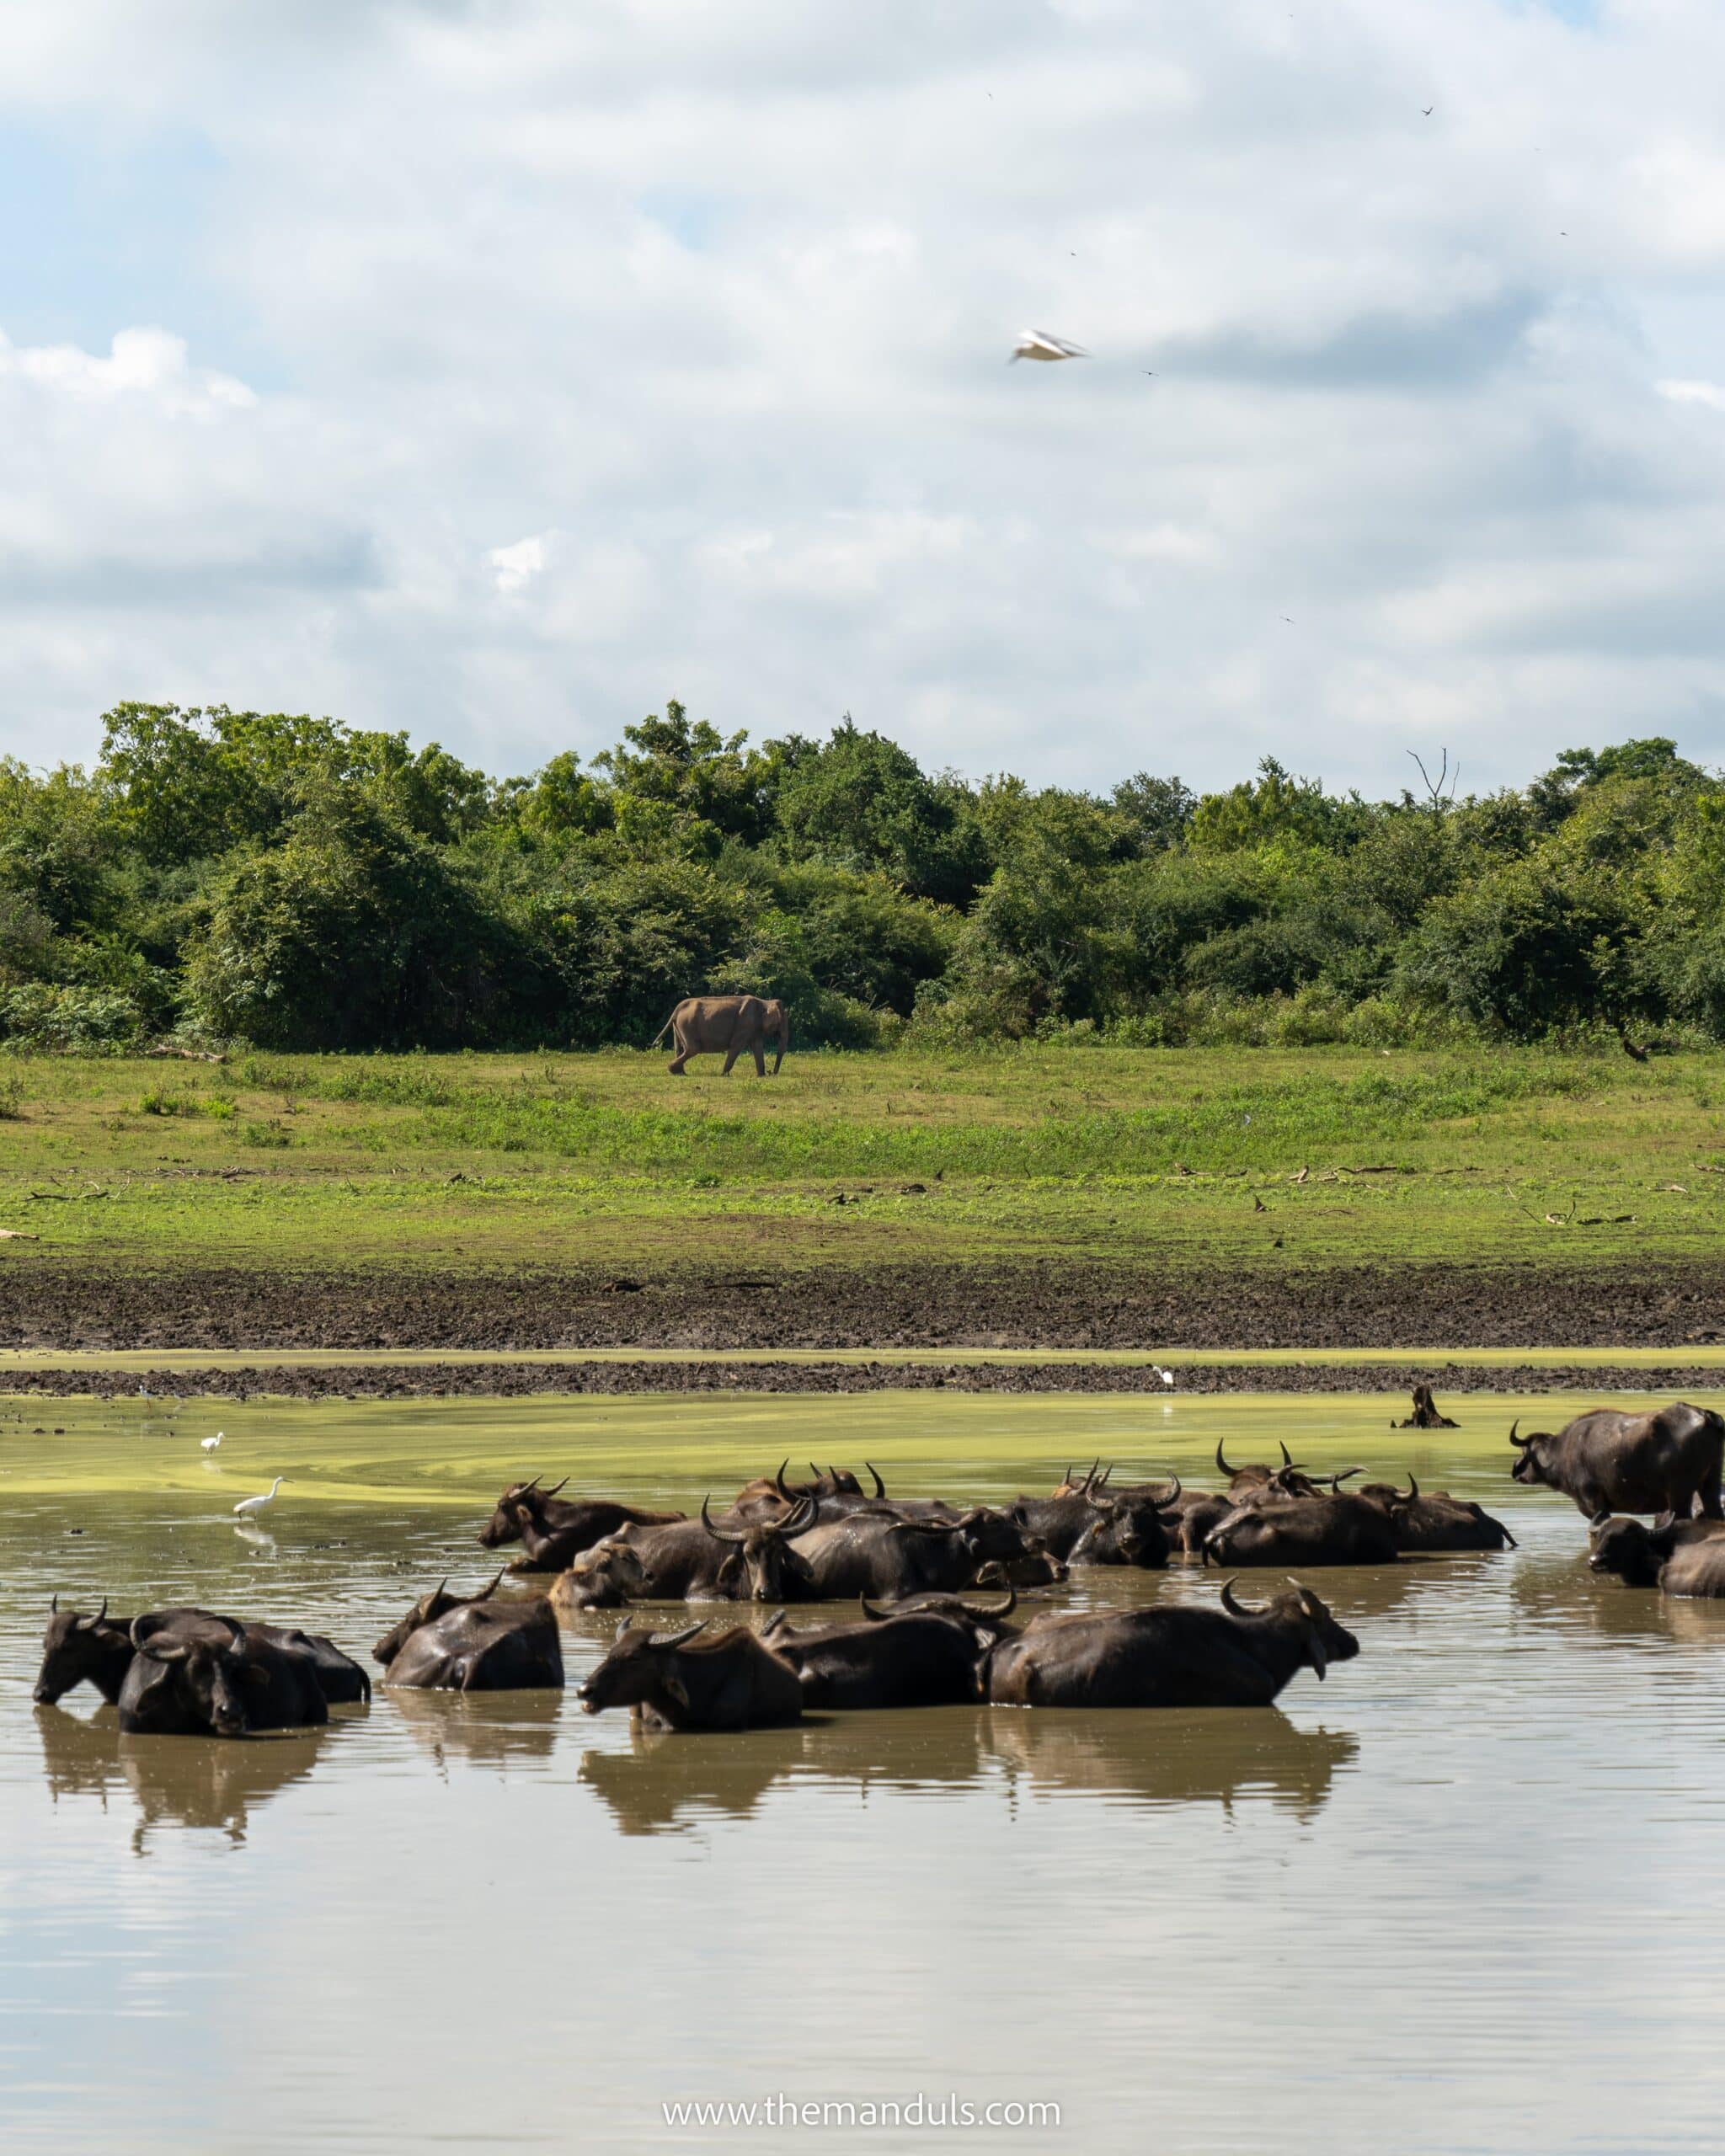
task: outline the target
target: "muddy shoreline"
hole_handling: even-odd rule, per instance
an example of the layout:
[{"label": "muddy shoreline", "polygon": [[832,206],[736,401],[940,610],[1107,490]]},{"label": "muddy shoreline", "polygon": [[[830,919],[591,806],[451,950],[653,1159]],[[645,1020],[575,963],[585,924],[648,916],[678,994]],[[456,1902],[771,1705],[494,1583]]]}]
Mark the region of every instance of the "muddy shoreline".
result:
[{"label": "muddy shoreline", "polygon": [[[1154,1369],[1106,1364],[914,1364],[891,1363],[571,1362],[430,1364],[109,1370],[49,1369],[0,1374],[0,1395],[45,1396],[184,1397],[379,1400],[418,1397],[517,1397],[532,1395],[750,1394],[854,1394],[888,1390],[1031,1394],[1126,1394],[1170,1398]],[[1662,1395],[1708,1395],[1725,1387],[1725,1370],[1682,1366],[1429,1365],[1412,1372],[1407,1364],[1247,1364],[1220,1360],[1212,1364],[1183,1364],[1178,1390],[1184,1396],[1242,1393],[1385,1394],[1405,1401],[1416,1375],[1434,1386],[1440,1401],[1474,1394],[1645,1391]]]},{"label": "muddy shoreline", "polygon": [[758,1273],[702,1268],[628,1278],[611,1269],[386,1274],[53,1267],[14,1243],[0,1265],[0,1347],[65,1349],[246,1348],[572,1350],[646,1347],[702,1351],[791,1348],[1210,1348],[1615,1347],[1683,1348],[1725,1341],[1725,1264],[1596,1268],[1415,1264],[1244,1274],[1091,1267],[1049,1262],[975,1267],[937,1264]]}]

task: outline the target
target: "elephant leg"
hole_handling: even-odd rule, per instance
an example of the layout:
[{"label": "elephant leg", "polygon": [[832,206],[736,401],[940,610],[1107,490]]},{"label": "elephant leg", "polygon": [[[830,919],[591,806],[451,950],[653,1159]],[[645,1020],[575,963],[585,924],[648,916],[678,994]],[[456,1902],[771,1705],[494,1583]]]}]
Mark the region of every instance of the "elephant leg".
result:
[{"label": "elephant leg", "polygon": [[674,1033],[675,1056],[669,1066],[670,1075],[685,1075],[685,1066],[693,1049],[681,1031]]},{"label": "elephant leg", "polygon": [[754,1043],[752,1050],[756,1075],[759,1077],[764,1077],[766,1074],[766,1067],[762,1043],[758,1038]]},{"label": "elephant leg", "polygon": [[734,1043],[727,1052],[721,1075],[729,1076],[738,1055],[740,1052],[740,1046]]}]

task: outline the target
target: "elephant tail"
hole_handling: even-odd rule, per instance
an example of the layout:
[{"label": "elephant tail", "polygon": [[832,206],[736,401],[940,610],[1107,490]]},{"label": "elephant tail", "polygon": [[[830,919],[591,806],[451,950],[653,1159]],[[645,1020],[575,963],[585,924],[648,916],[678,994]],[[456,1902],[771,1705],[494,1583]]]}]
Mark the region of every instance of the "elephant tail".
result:
[{"label": "elephant tail", "polygon": [[672,1027],[677,1006],[673,1006],[673,1009],[649,1043],[649,1049],[656,1048]]}]

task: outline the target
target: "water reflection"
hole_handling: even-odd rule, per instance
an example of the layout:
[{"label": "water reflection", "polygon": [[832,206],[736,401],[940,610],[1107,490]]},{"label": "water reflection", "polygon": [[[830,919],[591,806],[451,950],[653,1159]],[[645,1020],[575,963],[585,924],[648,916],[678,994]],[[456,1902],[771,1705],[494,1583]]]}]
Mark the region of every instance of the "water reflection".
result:
[{"label": "water reflection", "polygon": [[307,1778],[340,1734],[340,1720],[318,1730],[236,1740],[122,1735],[114,1708],[104,1706],[87,1718],[51,1706],[33,1711],[49,1789],[54,1799],[95,1796],[105,1811],[110,1796],[129,1792],[140,1812],[131,1845],[136,1854],[145,1854],[150,1829],[168,1827],[221,1829],[233,1844],[243,1844],[253,1811]]},{"label": "water reflection", "polygon": [[1306,1821],[1316,1814],[1359,1748],[1351,1734],[1300,1729],[1279,1710],[1086,1714],[1058,1710],[957,1708],[811,1718],[798,1728],[751,1732],[717,1741],[650,1731],[632,1722],[626,1748],[589,1749],[580,1760],[579,1780],[600,1797],[621,1832],[630,1836],[683,1832],[714,1817],[752,1817],[775,1786],[800,1779],[862,1799],[879,1788],[930,1791],[997,1781],[1007,1795],[1021,1785],[1037,1791],[1081,1793],[1144,1807],[1216,1803],[1229,1814],[1238,1801],[1264,1798]]},{"label": "water reflection", "polygon": [[1087,1793],[1150,1807],[1217,1802],[1229,1814],[1237,1801],[1263,1797],[1306,1822],[1322,1810],[1338,1774],[1354,1763],[1360,1748],[1354,1736],[1322,1729],[1302,1732],[1277,1709],[1253,1711],[1215,1710],[1117,1714],[1106,1717],[1062,1710],[990,1710],[985,1741],[991,1752],[1038,1788]]},{"label": "water reflection", "polygon": [[375,1697],[380,1706],[393,1710],[415,1742],[444,1771],[453,1758],[501,1770],[524,1761],[548,1759],[556,1748],[564,1695],[555,1690],[527,1690],[502,1694],[468,1694],[428,1689],[380,1688]]}]

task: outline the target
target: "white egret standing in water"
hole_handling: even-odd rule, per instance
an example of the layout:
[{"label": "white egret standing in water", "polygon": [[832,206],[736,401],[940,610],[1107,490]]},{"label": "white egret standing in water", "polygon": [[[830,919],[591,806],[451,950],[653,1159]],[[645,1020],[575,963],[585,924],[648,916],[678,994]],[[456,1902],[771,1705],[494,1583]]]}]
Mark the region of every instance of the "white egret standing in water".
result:
[{"label": "white egret standing in water", "polygon": [[211,1453],[220,1447],[225,1433],[218,1431],[216,1433],[200,1441],[201,1448],[206,1453]]},{"label": "white egret standing in water", "polygon": [[285,1478],[279,1476],[274,1479],[270,1490],[267,1492],[240,1501],[233,1508],[234,1514],[242,1517],[254,1517],[262,1512],[274,1499]]}]

